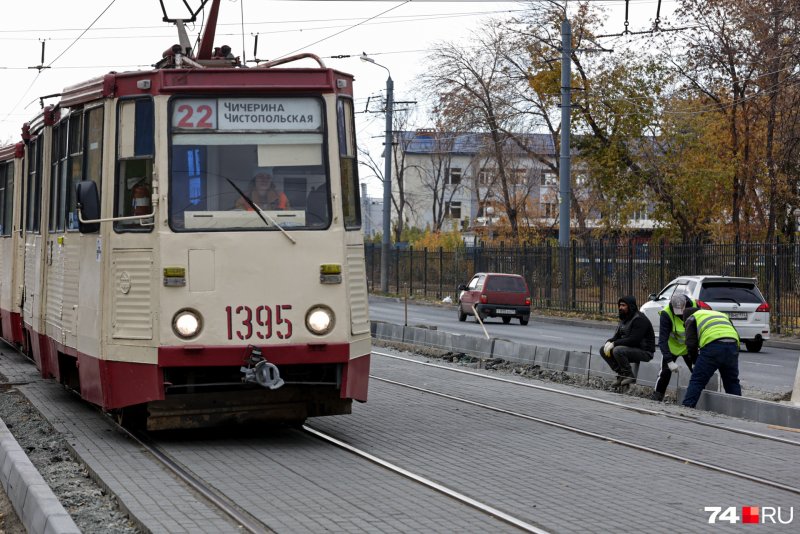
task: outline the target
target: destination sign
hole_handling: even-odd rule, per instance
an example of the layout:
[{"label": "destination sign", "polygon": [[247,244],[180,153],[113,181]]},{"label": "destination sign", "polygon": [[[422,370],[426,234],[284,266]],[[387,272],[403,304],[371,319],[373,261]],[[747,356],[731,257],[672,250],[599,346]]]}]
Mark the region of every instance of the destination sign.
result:
[{"label": "destination sign", "polygon": [[248,131],[311,131],[320,130],[322,123],[322,107],[319,100],[312,98],[229,98],[218,99],[181,99],[173,105],[172,127],[185,130]]}]

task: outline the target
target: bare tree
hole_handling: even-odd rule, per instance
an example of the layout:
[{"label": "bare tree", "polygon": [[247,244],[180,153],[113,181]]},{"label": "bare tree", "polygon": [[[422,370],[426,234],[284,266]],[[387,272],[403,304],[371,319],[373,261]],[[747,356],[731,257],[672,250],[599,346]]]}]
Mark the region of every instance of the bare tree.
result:
[{"label": "bare tree", "polygon": [[[406,194],[406,178],[405,173],[407,168],[405,163],[406,153],[406,147],[399,142],[397,136],[393,134],[393,145],[388,149],[384,147],[383,156],[392,155],[392,203],[396,216],[394,227],[395,241],[399,242],[402,238],[402,233],[405,226],[405,216],[407,211],[415,211],[416,207],[410,202]],[[360,145],[358,150],[360,155],[359,163],[366,167],[383,183],[385,179],[383,163],[377,161],[365,146]],[[399,110],[393,113],[393,132],[403,131],[407,128],[412,114],[410,110]]]},{"label": "bare tree", "polygon": [[498,183],[502,204],[514,237],[518,236],[518,210],[505,150],[511,136],[507,133],[517,130],[515,122],[517,117],[515,103],[518,93],[514,86],[519,82],[510,76],[506,58],[513,43],[499,25],[491,24],[473,39],[474,47],[467,49],[452,43],[443,43],[430,57],[431,65],[422,77],[429,91],[435,94],[442,112],[449,122],[461,124],[461,131],[486,132],[490,143],[489,147],[497,167]]}]

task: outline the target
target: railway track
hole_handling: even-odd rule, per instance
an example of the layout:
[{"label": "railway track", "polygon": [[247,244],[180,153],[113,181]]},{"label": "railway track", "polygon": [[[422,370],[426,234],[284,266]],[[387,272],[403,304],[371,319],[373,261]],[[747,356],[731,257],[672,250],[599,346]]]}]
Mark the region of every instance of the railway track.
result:
[{"label": "railway track", "polygon": [[174,459],[145,435],[137,431],[133,431],[115,423],[117,428],[140,446],[146,450],[164,466],[171,473],[204,498],[220,512],[235,522],[243,530],[252,534],[266,534],[274,532],[269,526],[238,506],[231,499],[197,476],[189,469]]},{"label": "railway track", "polygon": [[[549,532],[513,515],[473,498],[447,486],[396,465],[307,425],[303,425],[302,431],[306,434],[345,451],[427,488],[435,491],[488,516],[522,531],[537,534],[545,534]],[[117,427],[131,439],[151,454],[170,472],[207,500],[211,504],[241,527],[245,531],[255,534],[262,534],[274,532],[268,525],[241,508],[227,496],[220,492],[193,473],[190,469],[174,459],[147,436],[137,431],[133,431],[115,423]]]},{"label": "railway track", "polygon": [[[607,434],[592,431],[570,424],[547,418],[535,416],[517,411],[420,386],[382,377],[371,375],[371,379],[413,390],[518,418],[569,431],[584,436],[616,444],[686,464],[695,466],[799,495],[800,486],[783,483],[736,469],[726,467],[687,456],[636,443]],[[390,358],[420,365],[468,375],[533,389],[550,394],[567,396],[604,404],[629,411],[671,419],[689,425],[698,425],[747,436],[755,439],[766,440],[794,447],[800,446],[800,442],[747,430],[729,427],[656,410],[633,406],[577,393],[501,377],[496,377],[477,372],[440,365],[377,351],[373,351],[374,355]]]}]

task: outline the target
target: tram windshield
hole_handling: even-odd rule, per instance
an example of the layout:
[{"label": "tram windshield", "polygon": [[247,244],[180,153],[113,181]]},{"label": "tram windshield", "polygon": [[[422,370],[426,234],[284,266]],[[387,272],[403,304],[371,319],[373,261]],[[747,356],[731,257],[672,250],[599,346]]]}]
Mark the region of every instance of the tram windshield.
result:
[{"label": "tram windshield", "polygon": [[[290,229],[327,228],[330,222],[329,187],[324,145],[323,105],[320,99],[311,97],[261,98],[177,98],[171,102],[171,148],[169,202],[170,226],[177,231],[218,231],[277,230],[276,225]],[[253,203],[268,214],[266,224],[255,210]],[[237,192],[236,187],[248,197]]]}]

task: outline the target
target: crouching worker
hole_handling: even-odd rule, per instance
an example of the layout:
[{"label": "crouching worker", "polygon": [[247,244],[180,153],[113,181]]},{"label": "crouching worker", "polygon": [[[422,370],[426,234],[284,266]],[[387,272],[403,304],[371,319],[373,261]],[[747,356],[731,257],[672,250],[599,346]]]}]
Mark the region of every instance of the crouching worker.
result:
[{"label": "crouching worker", "polygon": [[648,318],[638,310],[635,297],[631,296],[623,296],[618,301],[619,317],[620,321],[614,336],[605,343],[601,350],[601,355],[609,366],[617,375],[614,387],[625,386],[635,383],[636,379],[631,368],[631,362],[647,362],[652,360],[655,349],[655,338],[653,328]]},{"label": "crouching worker", "polygon": [[695,364],[683,402],[684,407],[695,407],[703,390],[715,371],[719,370],[725,392],[734,395],[741,395],[741,389],[738,377],[738,360],[740,339],[728,316],[720,312],[687,307],[684,311],[684,321],[686,333],[686,343],[689,355],[695,359]]},{"label": "crouching worker", "polygon": [[695,306],[694,302],[687,294],[674,294],[666,307],[660,312],[659,335],[659,341],[658,345],[662,356],[662,364],[651,399],[658,401],[663,400],[673,372],[677,371],[679,358],[683,357],[689,370],[692,370],[693,362],[688,354],[683,317],[684,310]]}]

